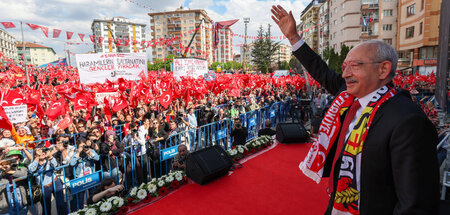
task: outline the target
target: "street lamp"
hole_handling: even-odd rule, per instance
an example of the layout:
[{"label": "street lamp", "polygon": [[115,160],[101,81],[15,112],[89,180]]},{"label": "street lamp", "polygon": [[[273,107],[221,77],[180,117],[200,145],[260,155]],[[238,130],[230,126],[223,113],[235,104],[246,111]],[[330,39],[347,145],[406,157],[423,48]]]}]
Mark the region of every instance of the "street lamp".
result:
[{"label": "street lamp", "polygon": [[243,68],[245,74],[247,72],[246,63],[246,57],[247,41],[247,24],[250,22],[250,18],[246,17],[248,18],[244,18],[245,30],[244,44],[243,59]]}]

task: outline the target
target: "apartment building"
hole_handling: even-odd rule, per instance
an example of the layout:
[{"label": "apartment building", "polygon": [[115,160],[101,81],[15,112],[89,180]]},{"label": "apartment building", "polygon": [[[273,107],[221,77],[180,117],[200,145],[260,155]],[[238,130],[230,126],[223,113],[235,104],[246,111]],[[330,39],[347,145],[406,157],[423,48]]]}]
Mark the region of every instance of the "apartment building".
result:
[{"label": "apartment building", "polygon": [[319,44],[319,8],[321,3],[325,2],[325,0],[312,0],[310,4],[303,10],[300,17],[301,23],[301,33],[300,35],[307,44],[314,50],[318,50]]},{"label": "apartment building", "polygon": [[292,47],[291,45],[287,45],[282,43],[279,48],[273,56],[273,61],[276,62],[280,61],[281,62],[285,61],[289,62],[291,58],[292,54]]},{"label": "apartment building", "polygon": [[18,54],[19,56],[23,56],[24,61],[29,65],[33,65],[37,66],[52,62],[58,60],[58,57],[53,49],[54,48],[44,46],[39,44],[29,42],[25,42],[25,52],[23,55],[23,48],[22,50],[23,45],[21,41],[16,43]]},{"label": "apartment building", "polygon": [[207,59],[209,65],[213,62],[212,25],[212,21],[207,14],[205,10],[199,9],[192,9],[185,10],[182,6],[174,11],[165,11],[163,12],[147,13],[151,17],[150,24],[152,40],[154,40],[174,38],[174,41],[169,44],[158,44],[152,48],[152,60],[165,58],[169,54],[180,56],[184,54],[185,47],[187,47],[194,34],[192,31],[199,25],[199,29],[195,37],[186,56],[189,57],[201,57]]},{"label": "apartment building", "polygon": [[327,48],[329,48],[329,1],[325,1],[321,3],[319,3],[319,16],[318,37],[318,52],[323,58],[323,51]]},{"label": "apartment building", "polygon": [[354,46],[360,42],[360,38],[362,30],[361,7],[361,3],[367,0],[329,0],[329,42],[330,48],[333,48],[336,52],[340,52],[341,46],[344,44],[348,46]]},{"label": "apartment building", "polygon": [[413,72],[417,71],[421,74],[427,74],[431,72],[436,72],[439,34],[440,7],[442,0],[399,0],[398,9],[398,21],[397,48],[399,55],[399,67],[402,68],[412,67]]},{"label": "apartment building", "polygon": [[2,53],[5,57],[13,60],[16,61],[18,60],[17,48],[15,42],[15,37],[3,29],[0,28],[0,53]]},{"label": "apartment building", "polygon": [[214,57],[213,61],[216,62],[223,62],[233,61],[233,31],[229,28],[225,28],[223,29],[218,29],[218,34],[219,40],[216,48],[214,48]]},{"label": "apartment building", "polygon": [[92,22],[91,29],[95,37],[94,44],[94,49],[95,53],[137,53],[146,52],[144,41],[145,41],[145,29],[146,25],[132,22],[127,18],[118,16],[111,19],[102,20],[96,19]]}]

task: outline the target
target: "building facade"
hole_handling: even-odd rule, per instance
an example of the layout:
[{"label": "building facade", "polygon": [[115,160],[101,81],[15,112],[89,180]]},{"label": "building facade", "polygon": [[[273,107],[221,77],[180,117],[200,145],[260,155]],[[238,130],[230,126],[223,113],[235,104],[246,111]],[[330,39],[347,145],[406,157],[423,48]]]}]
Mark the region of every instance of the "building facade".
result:
[{"label": "building facade", "polygon": [[146,52],[144,41],[145,41],[145,24],[132,23],[130,20],[124,17],[113,17],[112,19],[106,20],[100,20],[96,19],[92,22],[91,29],[95,37],[94,44],[94,49],[95,53],[137,53]]},{"label": "building facade", "polygon": [[436,72],[438,47],[439,33],[440,8],[442,0],[399,0],[398,9],[399,24],[397,38],[398,41],[397,48],[399,55],[399,67],[407,68],[412,66],[413,72],[417,71],[421,74],[427,74],[431,72]]},{"label": "building facade", "polygon": [[342,45],[354,46],[360,42],[360,39],[362,30],[361,7],[361,2],[366,0],[329,0],[329,32],[330,48],[332,48],[339,53]]},{"label": "building facade", "polygon": [[44,46],[39,44],[29,42],[25,42],[25,53],[23,53],[23,48],[22,50],[23,45],[21,41],[16,43],[18,54],[22,60],[22,55],[24,60],[28,65],[34,65],[36,66],[52,62],[58,60],[58,57],[53,49],[54,48]]},{"label": "building facade", "polygon": [[319,4],[319,16],[318,37],[318,52],[323,58],[323,51],[327,48],[329,48],[329,1],[325,1]]},{"label": "building facade", "polygon": [[319,46],[319,37],[318,39],[319,33],[318,27],[319,25],[319,4],[324,2],[324,0],[313,0],[302,12],[300,18],[302,24],[300,25],[302,26],[301,33],[300,35],[303,39],[312,49],[317,51]]},{"label": "building facade", "polygon": [[150,21],[152,40],[159,40],[173,38],[173,41],[169,44],[158,44],[153,47],[152,54],[153,60],[158,59],[164,59],[167,55],[172,54],[178,56],[182,56],[185,50],[194,34],[193,31],[199,26],[197,33],[191,44],[185,57],[200,57],[208,60],[209,65],[213,62],[212,31],[212,22],[205,10],[198,9],[192,10],[186,10],[181,7],[174,11],[158,12],[147,14],[151,17]]},{"label": "building facade", "polygon": [[284,61],[289,62],[291,58],[292,54],[292,45],[280,44],[280,46],[276,53],[273,57],[274,57],[273,61],[276,62],[282,62]]},{"label": "building facade", "polygon": [[15,42],[15,37],[10,34],[6,31],[0,28],[0,53],[2,53],[5,57],[13,60],[16,61],[18,60],[18,56],[17,49]]},{"label": "building facade", "polygon": [[230,28],[227,28],[223,29],[218,29],[218,33],[219,39],[217,46],[214,50],[214,62],[222,62],[224,63],[229,61],[233,61],[233,33],[231,29]]}]

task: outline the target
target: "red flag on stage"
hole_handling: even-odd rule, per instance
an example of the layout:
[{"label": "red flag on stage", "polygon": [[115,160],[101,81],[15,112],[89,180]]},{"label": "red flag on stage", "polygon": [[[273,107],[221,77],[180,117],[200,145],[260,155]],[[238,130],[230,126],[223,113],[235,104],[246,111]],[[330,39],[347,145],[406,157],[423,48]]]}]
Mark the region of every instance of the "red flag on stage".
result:
[{"label": "red flag on stage", "polygon": [[72,38],[73,32],[67,32],[69,31],[66,32],[67,40],[70,40]]},{"label": "red flag on stage", "polygon": [[49,29],[47,27],[41,26],[40,27],[45,36],[48,38]]},{"label": "red flag on stage", "polygon": [[61,30],[57,29],[53,29],[53,38],[58,38],[61,32]]},{"label": "red flag on stage", "polygon": [[3,107],[1,105],[0,107],[0,128],[2,128],[8,130],[12,130],[12,125],[7,116],[5,112]]},{"label": "red flag on stage", "polygon": [[166,110],[172,101],[173,99],[173,94],[172,90],[168,89],[170,90],[164,92],[159,98],[159,101],[162,106],[163,106]]},{"label": "red flag on stage", "polygon": [[30,30],[35,30],[39,28],[41,26],[37,25],[28,23],[25,23],[32,29]]},{"label": "red flag on stage", "polygon": [[80,33],[78,34],[82,42],[83,41],[84,43],[84,38],[85,34],[82,34]]},{"label": "red flag on stage", "polygon": [[15,28],[16,26],[11,22],[0,22],[4,27],[6,29],[11,28]]},{"label": "red flag on stage", "polygon": [[63,120],[62,120],[58,123],[56,127],[58,131],[58,129],[59,129],[63,130],[67,128],[69,125],[73,123],[72,120],[72,118],[68,115],[70,114],[66,114],[66,115]]},{"label": "red flag on stage", "polygon": [[52,103],[45,113],[50,120],[54,120],[59,116],[64,114],[65,112],[65,107],[66,103],[64,99],[65,98],[62,98]]}]

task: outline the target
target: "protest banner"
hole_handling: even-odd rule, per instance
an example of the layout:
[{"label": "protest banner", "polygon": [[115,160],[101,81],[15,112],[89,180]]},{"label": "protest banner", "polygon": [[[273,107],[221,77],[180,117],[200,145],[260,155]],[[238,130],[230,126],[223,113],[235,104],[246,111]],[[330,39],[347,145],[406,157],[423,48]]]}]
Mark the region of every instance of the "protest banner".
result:
[{"label": "protest banner", "polygon": [[19,123],[27,121],[27,105],[20,105],[16,106],[5,106],[3,107],[8,118],[11,123]]},{"label": "protest banner", "polygon": [[207,62],[206,60],[191,58],[174,58],[173,61],[173,76],[180,80],[180,77],[185,76],[189,76],[195,78],[199,76],[204,76],[204,74],[208,73],[208,67]]},{"label": "protest banner", "polygon": [[143,71],[147,71],[147,61],[145,53],[116,53],[108,54],[100,53],[98,54],[77,54],[76,57],[77,65],[81,83],[85,84],[96,83],[103,83],[107,80],[114,81],[120,78],[123,78],[127,80],[139,80],[139,74]]}]

